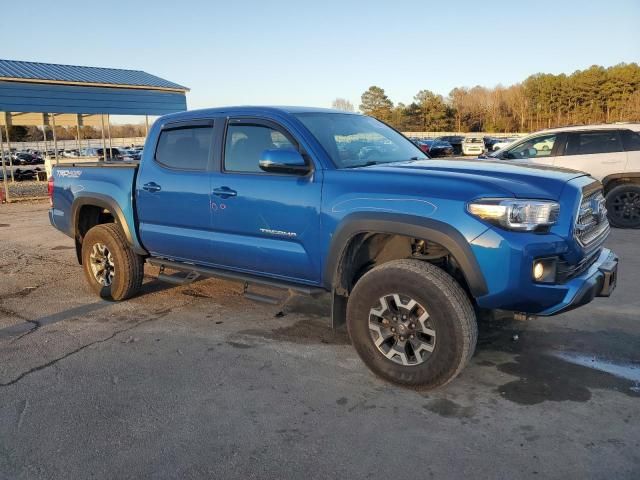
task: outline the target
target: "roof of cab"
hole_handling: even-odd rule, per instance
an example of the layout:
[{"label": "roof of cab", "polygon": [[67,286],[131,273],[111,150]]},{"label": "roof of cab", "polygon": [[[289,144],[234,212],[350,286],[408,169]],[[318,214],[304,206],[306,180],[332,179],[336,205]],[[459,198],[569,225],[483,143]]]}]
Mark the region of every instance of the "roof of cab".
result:
[{"label": "roof of cab", "polygon": [[177,119],[200,118],[210,115],[214,115],[225,114],[229,115],[240,114],[247,114],[252,115],[263,113],[297,114],[300,113],[316,113],[339,114],[350,114],[359,115],[358,113],[326,108],[298,106],[234,106],[210,108],[191,110],[167,115],[163,118]]}]

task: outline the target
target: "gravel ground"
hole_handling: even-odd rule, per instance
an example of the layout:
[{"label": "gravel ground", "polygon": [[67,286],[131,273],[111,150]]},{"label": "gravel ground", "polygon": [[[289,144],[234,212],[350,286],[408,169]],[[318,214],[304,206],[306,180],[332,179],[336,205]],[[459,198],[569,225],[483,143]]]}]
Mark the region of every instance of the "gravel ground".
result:
[{"label": "gravel ground", "polygon": [[559,316],[523,323],[483,324],[476,354],[460,377],[442,389],[428,392],[402,389],[375,378],[358,359],[345,332],[328,329],[328,298],[282,297],[281,305],[254,304],[243,297],[241,284],[210,279],[179,287],[158,283],[156,269],[147,268],[142,293],[126,303],[103,302],[89,292],[76,261],[73,241],[48,225],[46,201],[0,205],[0,479],[137,479],[141,478],[304,479],[351,478],[640,479],[640,295],[640,258],[638,254],[640,231],[614,230],[607,244],[621,256],[619,286],[611,299],[598,299],[587,306]]},{"label": "gravel ground", "polygon": [[[34,181],[22,181],[18,182],[9,182],[9,193],[11,199],[30,197],[47,197],[48,193],[47,188],[47,182],[41,181],[42,182]],[[0,188],[4,188],[2,184],[0,182]]]}]

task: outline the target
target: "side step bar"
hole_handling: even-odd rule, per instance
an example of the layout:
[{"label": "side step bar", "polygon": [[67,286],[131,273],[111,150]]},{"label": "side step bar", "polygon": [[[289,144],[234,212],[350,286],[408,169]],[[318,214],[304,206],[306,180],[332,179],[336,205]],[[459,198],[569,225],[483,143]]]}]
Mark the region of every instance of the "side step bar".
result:
[{"label": "side step bar", "polygon": [[[204,267],[153,257],[151,257],[146,260],[149,264],[160,267],[161,273],[157,276],[160,280],[179,285],[183,285],[194,281],[201,276],[219,278],[238,281],[245,283],[245,291],[247,284],[256,284],[276,288],[290,290],[303,294],[312,296],[319,295],[327,292],[322,288],[265,278],[264,277],[208,267]],[[180,277],[173,275],[168,275],[164,274],[164,268],[167,268],[180,271],[187,273],[186,277]],[[259,294],[249,294],[257,297]]]}]

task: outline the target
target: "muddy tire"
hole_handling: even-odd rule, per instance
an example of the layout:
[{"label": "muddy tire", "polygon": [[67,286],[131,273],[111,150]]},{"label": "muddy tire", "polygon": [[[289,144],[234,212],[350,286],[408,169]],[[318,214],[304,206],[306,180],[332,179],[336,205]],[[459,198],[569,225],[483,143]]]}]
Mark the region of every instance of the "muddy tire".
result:
[{"label": "muddy tire", "polygon": [[93,291],[102,298],[117,301],[128,299],[137,293],[142,284],[144,272],[144,262],[142,257],[134,253],[127,241],[122,229],[115,223],[96,225],[87,232],[82,244],[82,255],[83,267],[86,279]]},{"label": "muddy tire", "polygon": [[606,206],[608,213],[608,218],[611,225],[618,228],[640,228],[640,185],[628,183],[613,188],[606,194]]},{"label": "muddy tire", "polygon": [[347,327],[352,342],[358,354],[367,366],[377,375],[391,382],[412,387],[434,388],[447,384],[460,373],[474,353],[478,331],[475,313],[467,294],[453,278],[441,269],[426,262],[415,260],[398,260],[386,263],[367,272],[356,284],[348,300],[347,313]]}]

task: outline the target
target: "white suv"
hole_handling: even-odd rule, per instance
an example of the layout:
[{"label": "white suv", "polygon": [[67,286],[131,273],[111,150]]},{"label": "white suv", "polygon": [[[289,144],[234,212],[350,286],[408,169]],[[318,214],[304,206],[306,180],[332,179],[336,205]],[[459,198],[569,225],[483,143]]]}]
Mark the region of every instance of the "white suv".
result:
[{"label": "white suv", "polygon": [[462,151],[463,155],[479,155],[483,153],[485,148],[484,142],[483,138],[479,137],[466,137],[462,144]]},{"label": "white suv", "polygon": [[602,182],[606,197],[606,206],[611,224],[618,227],[640,228],[640,124],[604,124],[558,128],[541,131],[528,136],[502,149],[490,154],[489,158],[520,161],[584,171]]}]

